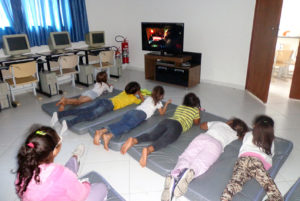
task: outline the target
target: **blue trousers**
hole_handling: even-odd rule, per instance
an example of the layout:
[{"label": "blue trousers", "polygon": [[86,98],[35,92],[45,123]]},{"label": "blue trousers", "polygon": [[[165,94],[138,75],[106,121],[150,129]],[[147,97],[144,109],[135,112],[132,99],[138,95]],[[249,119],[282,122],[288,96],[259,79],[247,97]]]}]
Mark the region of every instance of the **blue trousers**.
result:
[{"label": "blue trousers", "polygon": [[60,119],[64,117],[71,116],[76,116],[72,119],[66,121],[68,126],[69,127],[70,127],[80,122],[86,121],[90,121],[95,119],[110,111],[113,111],[114,106],[113,105],[111,101],[112,100],[104,99],[97,99],[92,102],[88,107],[82,108],[77,108],[64,111],[58,112],[58,118]]},{"label": "blue trousers", "polygon": [[108,131],[112,133],[115,137],[118,136],[122,135],[123,133],[127,132],[136,127],[142,122],[146,119],[146,113],[140,110],[133,110],[126,112],[123,116],[121,120],[115,123],[108,125]]}]

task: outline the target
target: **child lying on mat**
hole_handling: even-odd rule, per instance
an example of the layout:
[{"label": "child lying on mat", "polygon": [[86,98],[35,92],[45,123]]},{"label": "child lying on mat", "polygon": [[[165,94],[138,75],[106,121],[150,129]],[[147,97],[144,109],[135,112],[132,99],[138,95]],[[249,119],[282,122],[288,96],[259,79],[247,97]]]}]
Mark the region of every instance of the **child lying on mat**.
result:
[{"label": "child lying on mat", "polygon": [[213,163],[217,160],[224,150],[225,146],[226,146],[236,139],[240,139],[242,140],[245,134],[248,130],[246,123],[239,119],[234,118],[225,123],[219,121],[205,122],[200,125],[200,129],[207,130],[205,133],[199,135],[195,138],[193,140],[179,157],[176,166],[166,178],[164,188],[161,199],[163,201],[171,201],[173,196],[177,198],[185,194],[188,188],[189,183],[195,178],[201,175],[206,172]]},{"label": "child lying on mat", "polygon": [[164,115],[167,109],[168,104],[170,104],[171,100],[167,101],[164,108],[161,101],[164,95],[164,90],[162,86],[157,86],[153,88],[153,89],[150,97],[146,98],[144,102],[135,109],[127,112],[123,116],[121,120],[117,122],[111,124],[106,127],[96,131],[94,137],[94,144],[99,145],[99,142],[102,138],[104,142],[104,148],[108,151],[108,145],[112,137],[120,136],[125,133],[136,127],[140,124],[145,120],[151,117],[158,108],[160,115]]},{"label": "child lying on mat", "polygon": [[189,93],[184,97],[183,104],[177,107],[173,117],[165,119],[158,124],[150,133],[146,133],[139,136],[135,138],[129,138],[123,145],[121,149],[121,153],[124,154],[133,146],[137,144],[142,142],[153,141],[152,145],[147,147],[143,148],[141,157],[139,162],[142,167],[145,167],[147,163],[147,158],[149,154],[160,149],[165,147],[174,142],[179,138],[180,134],[185,132],[192,127],[193,123],[197,125],[200,123],[200,101],[198,97],[193,93]]},{"label": "child lying on mat", "polygon": [[243,143],[241,147],[239,152],[239,156],[234,167],[232,177],[224,190],[220,200],[223,201],[228,201],[232,200],[233,196],[237,193],[241,191],[244,184],[248,181],[253,178],[264,188],[268,197],[267,201],[283,201],[283,198],[274,181],[267,171],[272,167],[272,158],[274,154],[274,121],[270,117],[263,115],[255,117],[254,122],[253,131],[247,132],[243,139]]},{"label": "child lying on mat", "polygon": [[75,116],[75,118],[68,120],[63,120],[62,125],[61,133],[63,133],[70,127],[78,123],[85,121],[91,121],[111,111],[120,109],[125,107],[134,103],[139,104],[144,101],[144,97],[140,94],[140,87],[139,83],[135,82],[131,82],[127,84],[124,91],[110,99],[98,99],[93,101],[92,104],[87,107],[83,108],[76,108],[64,111],[58,112],[54,112],[51,120],[50,125],[53,126],[57,123],[59,119],[69,116]]},{"label": "child lying on mat", "polygon": [[79,105],[88,102],[92,101],[101,95],[102,95],[102,93],[106,91],[111,92],[113,91],[113,86],[107,83],[107,73],[105,72],[99,72],[96,77],[96,82],[98,82],[94,85],[93,89],[83,92],[79,98],[68,98],[62,97],[58,103],[55,105],[60,107],[58,111],[63,111],[66,104],[67,105]]},{"label": "child lying on mat", "polygon": [[65,166],[53,163],[55,157],[59,154],[62,144],[62,138],[58,135],[54,129],[44,126],[33,126],[30,130],[27,138],[23,144],[22,144],[17,157],[18,163],[17,178],[15,184],[18,196],[24,201],[54,201],[52,200],[60,201],[64,200],[89,201],[104,201],[107,194],[107,187],[102,183],[98,183],[90,184],[87,179],[85,181],[81,181],[77,178],[77,174],[79,167],[79,161],[84,152],[84,145],[79,145],[74,151],[72,156],[66,164]]}]

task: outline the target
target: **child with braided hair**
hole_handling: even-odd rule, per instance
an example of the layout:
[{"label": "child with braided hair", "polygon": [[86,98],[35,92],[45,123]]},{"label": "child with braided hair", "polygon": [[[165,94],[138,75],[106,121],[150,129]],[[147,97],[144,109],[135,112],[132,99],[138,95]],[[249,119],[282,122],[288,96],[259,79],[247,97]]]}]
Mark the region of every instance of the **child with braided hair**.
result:
[{"label": "child with braided hair", "polygon": [[82,182],[77,179],[77,172],[79,168],[79,161],[84,152],[84,146],[80,145],[74,150],[73,155],[66,164],[65,166],[60,165],[53,163],[55,157],[59,154],[62,144],[62,138],[57,134],[55,130],[50,127],[34,125],[30,130],[27,138],[19,150],[17,157],[18,163],[17,176],[15,184],[17,193],[22,201],[41,201],[39,200],[48,201],[63,201],[67,200],[80,201],[103,201],[107,195],[107,189],[105,185],[101,183],[90,184],[89,182],[85,181]]}]

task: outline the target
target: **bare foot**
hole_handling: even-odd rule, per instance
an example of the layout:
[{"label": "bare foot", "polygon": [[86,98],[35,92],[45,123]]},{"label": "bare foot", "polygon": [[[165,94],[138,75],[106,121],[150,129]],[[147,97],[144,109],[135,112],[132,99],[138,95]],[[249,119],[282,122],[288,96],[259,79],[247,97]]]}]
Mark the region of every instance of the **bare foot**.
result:
[{"label": "bare foot", "polygon": [[94,135],[94,140],[93,141],[95,145],[100,145],[100,140],[103,134],[101,131],[103,129],[99,130],[96,130],[95,134]]},{"label": "bare foot", "polygon": [[60,104],[58,111],[60,111],[58,112],[64,111],[64,104]]},{"label": "bare foot", "polygon": [[145,167],[147,163],[148,151],[148,149],[147,148],[143,148],[140,160],[139,162],[142,167]]},{"label": "bare foot", "polygon": [[110,141],[113,136],[110,132],[109,134],[103,134],[102,138],[103,138],[104,145],[104,149],[108,151],[109,151],[108,145]]},{"label": "bare foot", "polygon": [[131,138],[128,138],[126,142],[122,145],[121,149],[121,153],[124,154],[133,146],[137,143],[134,141],[136,141],[133,137],[129,137]]},{"label": "bare foot", "polygon": [[56,106],[58,106],[64,103],[65,99],[63,96],[56,104]]}]

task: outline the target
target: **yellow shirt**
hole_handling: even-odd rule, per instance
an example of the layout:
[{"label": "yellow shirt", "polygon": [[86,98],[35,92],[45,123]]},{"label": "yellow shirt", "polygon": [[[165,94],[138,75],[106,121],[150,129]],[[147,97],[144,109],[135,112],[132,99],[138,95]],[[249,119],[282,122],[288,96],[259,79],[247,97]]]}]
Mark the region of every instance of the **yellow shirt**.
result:
[{"label": "yellow shirt", "polygon": [[182,105],[181,105],[177,107],[173,116],[173,117],[170,118],[176,120],[181,124],[182,128],[182,132],[185,132],[191,128],[193,124],[193,120],[199,119],[200,117],[199,110],[198,108],[194,108]]},{"label": "yellow shirt", "polygon": [[113,105],[114,105],[114,109],[112,110],[117,110],[127,106],[134,103],[136,104],[140,104],[141,102],[141,100],[137,98],[134,94],[128,94],[124,91],[122,92],[116,96],[110,99],[111,100]]}]

